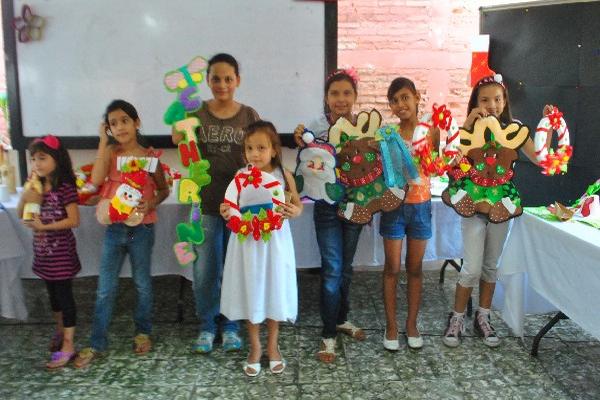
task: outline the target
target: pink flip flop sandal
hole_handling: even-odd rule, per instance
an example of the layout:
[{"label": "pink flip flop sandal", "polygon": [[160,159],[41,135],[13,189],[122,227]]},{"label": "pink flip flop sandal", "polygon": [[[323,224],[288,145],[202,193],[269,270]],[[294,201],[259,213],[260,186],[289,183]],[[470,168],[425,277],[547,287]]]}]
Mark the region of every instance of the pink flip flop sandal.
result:
[{"label": "pink flip flop sandal", "polygon": [[68,363],[75,357],[75,352],[66,352],[58,351],[51,354],[51,360],[45,365],[49,369],[55,369],[64,367]]}]

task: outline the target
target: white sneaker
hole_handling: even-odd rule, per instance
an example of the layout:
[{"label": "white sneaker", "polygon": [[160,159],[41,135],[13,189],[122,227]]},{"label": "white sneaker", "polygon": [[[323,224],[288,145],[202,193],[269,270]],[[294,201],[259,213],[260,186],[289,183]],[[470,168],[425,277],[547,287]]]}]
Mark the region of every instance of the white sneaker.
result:
[{"label": "white sneaker", "polygon": [[387,331],[385,330],[384,329],[383,346],[386,350],[392,351],[396,351],[399,350],[399,340],[397,339],[387,339]]}]

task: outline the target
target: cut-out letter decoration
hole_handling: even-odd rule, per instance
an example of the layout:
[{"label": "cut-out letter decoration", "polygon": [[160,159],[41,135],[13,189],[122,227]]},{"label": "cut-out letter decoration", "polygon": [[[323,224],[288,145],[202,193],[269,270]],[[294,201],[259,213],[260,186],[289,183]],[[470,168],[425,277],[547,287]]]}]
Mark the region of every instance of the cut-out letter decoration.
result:
[{"label": "cut-out letter decoration", "polygon": [[164,84],[168,91],[177,93],[177,100],[171,104],[165,113],[164,118],[165,124],[171,125],[177,121],[184,119],[187,113],[192,113],[196,111],[201,107],[202,101],[198,94],[198,84],[204,80],[204,72],[208,65],[206,60],[199,56],[192,59],[190,63],[167,73],[164,78]]},{"label": "cut-out letter decoration", "polygon": [[211,178],[208,172],[211,164],[206,160],[202,159],[197,142],[196,130],[201,126],[201,122],[194,113],[201,107],[202,103],[197,85],[204,80],[204,72],[207,67],[207,61],[202,57],[198,56],[193,58],[188,64],[167,73],[164,78],[164,84],[168,91],[177,93],[177,98],[169,107],[164,115],[164,122],[172,127],[175,131],[183,134],[183,138],[178,145],[179,155],[182,165],[188,169],[188,176],[179,180],[177,198],[180,203],[191,205],[190,213],[187,222],[177,224],[176,229],[178,240],[172,248],[180,265],[186,266],[197,258],[193,248],[194,244],[198,245],[203,243],[204,235],[202,224],[201,198],[200,194],[201,188],[211,183]]}]

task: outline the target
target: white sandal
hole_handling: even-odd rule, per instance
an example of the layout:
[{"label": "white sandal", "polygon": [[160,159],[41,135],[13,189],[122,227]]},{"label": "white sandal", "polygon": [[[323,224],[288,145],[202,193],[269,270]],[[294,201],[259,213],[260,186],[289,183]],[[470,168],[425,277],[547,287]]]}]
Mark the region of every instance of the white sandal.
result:
[{"label": "white sandal", "polygon": [[[261,366],[260,361],[256,363],[248,363],[246,360],[243,365],[243,371],[247,377],[255,377],[259,375],[261,371]],[[254,372],[250,372],[249,369],[256,371]]]},{"label": "white sandal", "polygon": [[281,374],[285,369],[287,365],[287,361],[285,360],[281,354],[281,352],[279,346],[278,347],[278,351],[280,358],[279,360],[269,360],[269,368],[272,374]]},{"label": "white sandal", "polygon": [[269,366],[271,373],[276,374],[281,374],[285,369],[287,365],[287,361],[283,358],[281,360],[269,361]]}]

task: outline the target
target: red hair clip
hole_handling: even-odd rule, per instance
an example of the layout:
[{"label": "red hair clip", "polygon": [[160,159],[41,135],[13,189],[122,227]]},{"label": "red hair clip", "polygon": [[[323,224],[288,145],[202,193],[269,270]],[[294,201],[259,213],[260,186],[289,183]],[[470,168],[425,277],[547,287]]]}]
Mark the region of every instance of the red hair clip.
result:
[{"label": "red hair clip", "polygon": [[58,138],[55,136],[50,134],[40,138],[36,138],[33,143],[42,143],[54,150],[58,150],[60,146],[60,142]]}]

